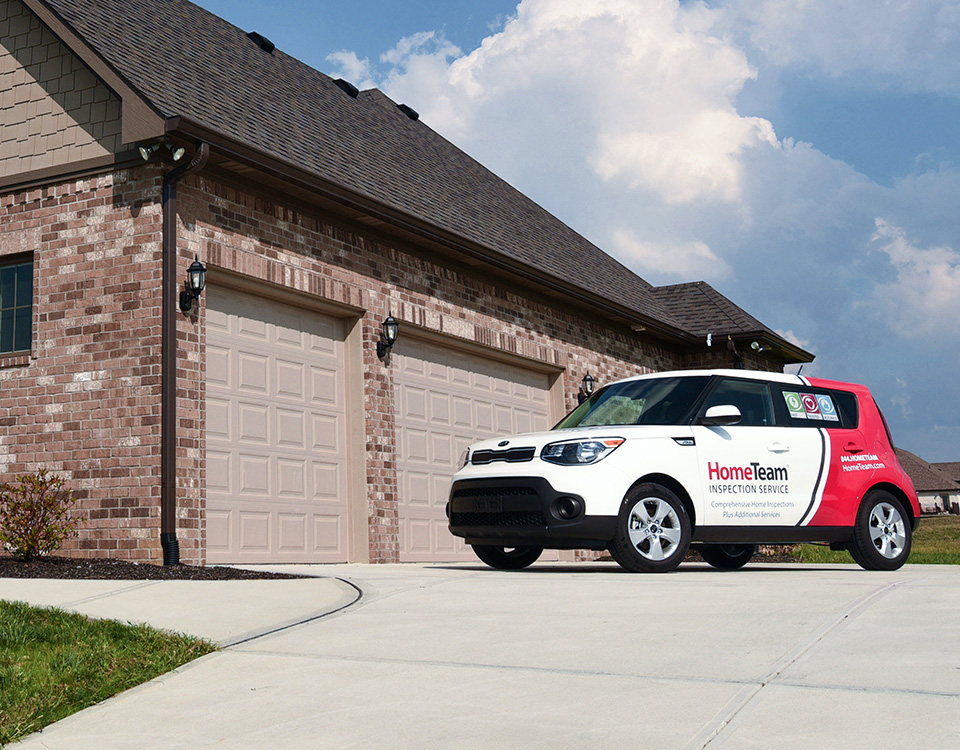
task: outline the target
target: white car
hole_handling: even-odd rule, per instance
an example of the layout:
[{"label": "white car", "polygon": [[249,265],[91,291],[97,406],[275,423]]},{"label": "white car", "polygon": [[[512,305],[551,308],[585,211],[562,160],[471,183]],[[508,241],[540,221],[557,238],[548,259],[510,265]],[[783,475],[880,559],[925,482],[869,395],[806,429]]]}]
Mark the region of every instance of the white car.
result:
[{"label": "white car", "polygon": [[447,509],[451,534],[464,538],[483,562],[498,569],[521,569],[535,562],[544,548],[608,550],[621,567],[638,572],[666,572],[679,566],[692,542],[710,564],[723,568],[739,568],[753,556],[759,543],[824,542],[836,549],[848,549],[859,564],[868,569],[894,570],[905,563],[920,510],[914,486],[898,463],[886,422],[864,386],[785,374],[732,370],[666,372],[618,381],[598,390],[550,431],[492,439],[470,446],[453,481]]}]

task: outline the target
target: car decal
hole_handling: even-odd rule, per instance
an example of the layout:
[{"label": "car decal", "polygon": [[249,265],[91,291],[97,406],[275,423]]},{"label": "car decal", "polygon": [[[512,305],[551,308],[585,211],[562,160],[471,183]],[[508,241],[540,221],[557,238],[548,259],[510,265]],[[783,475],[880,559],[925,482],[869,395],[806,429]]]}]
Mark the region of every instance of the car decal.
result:
[{"label": "car decal", "polygon": [[796,525],[799,526],[806,525],[806,522],[814,516],[822,499],[828,472],[824,470],[827,466],[827,458],[830,454],[829,445],[829,436],[825,428],[818,428],[817,431],[820,435],[821,439],[821,452],[820,465],[816,482],[814,486],[809,505],[801,518]]}]

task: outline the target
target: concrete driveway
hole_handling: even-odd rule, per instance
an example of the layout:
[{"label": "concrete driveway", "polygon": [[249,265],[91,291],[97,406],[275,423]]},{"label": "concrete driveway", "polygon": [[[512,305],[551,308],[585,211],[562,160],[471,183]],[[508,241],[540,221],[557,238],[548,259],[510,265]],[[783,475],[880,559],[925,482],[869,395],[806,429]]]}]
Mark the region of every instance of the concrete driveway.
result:
[{"label": "concrete driveway", "polygon": [[[629,575],[610,564],[548,564],[508,574],[466,564],[309,567],[303,572],[343,578],[362,590],[363,598],[339,612],[235,645],[70,718],[22,742],[24,748],[488,748],[780,748],[960,747],[960,567],[910,565],[895,573],[870,573],[853,566],[754,565],[730,574],[691,564],[669,575]],[[249,606],[269,616],[270,598],[260,581]]]}]

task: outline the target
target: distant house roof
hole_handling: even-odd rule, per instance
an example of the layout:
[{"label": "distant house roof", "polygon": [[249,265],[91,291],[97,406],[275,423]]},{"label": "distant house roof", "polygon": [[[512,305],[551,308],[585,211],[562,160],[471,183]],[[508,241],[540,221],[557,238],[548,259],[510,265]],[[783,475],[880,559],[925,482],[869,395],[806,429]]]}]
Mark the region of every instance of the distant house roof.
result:
[{"label": "distant house roof", "polygon": [[947,474],[916,455],[898,447],[896,451],[899,462],[914,483],[915,489],[919,492],[949,492],[954,493],[960,490],[960,485]]},{"label": "distant house roof", "polygon": [[960,484],[960,462],[941,462],[939,463],[932,463],[931,465],[949,477],[951,480]]},{"label": "distant house roof", "polygon": [[329,77],[277,49],[266,50],[241,29],[185,0],[24,0],[31,7],[48,9],[156,112],[171,133],[187,133],[188,122],[308,172],[363,197],[487,249],[503,261],[508,272],[531,274],[532,278],[556,280],[642,317],[661,333],[693,344],[705,333],[766,336],[788,361],[812,361],[812,355],[777,335],[703,282],[655,288],[501,179],[375,89],[351,96]]}]

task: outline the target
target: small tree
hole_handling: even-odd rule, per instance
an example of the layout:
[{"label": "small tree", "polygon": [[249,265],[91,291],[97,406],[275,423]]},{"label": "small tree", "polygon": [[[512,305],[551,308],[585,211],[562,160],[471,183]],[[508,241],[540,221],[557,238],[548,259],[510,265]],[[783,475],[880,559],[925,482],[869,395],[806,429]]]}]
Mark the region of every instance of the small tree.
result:
[{"label": "small tree", "polygon": [[67,515],[74,502],[73,492],[66,488],[63,478],[48,473],[46,469],[41,469],[33,474],[24,474],[17,477],[14,482],[0,485],[0,540],[17,558],[25,561],[58,549],[64,540],[76,534],[77,521]]}]

